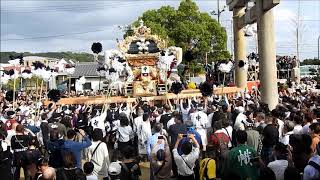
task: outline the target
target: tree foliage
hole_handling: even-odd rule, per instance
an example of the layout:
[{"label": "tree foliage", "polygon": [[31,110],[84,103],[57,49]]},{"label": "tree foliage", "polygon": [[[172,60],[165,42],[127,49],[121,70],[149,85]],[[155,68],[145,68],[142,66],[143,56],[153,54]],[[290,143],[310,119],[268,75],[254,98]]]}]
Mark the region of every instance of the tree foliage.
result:
[{"label": "tree foliage", "polygon": [[320,60],[319,60],[315,58],[316,59],[306,59],[300,63],[302,64],[300,65],[320,65]]},{"label": "tree foliage", "polygon": [[[142,19],[145,25],[151,28],[152,33],[157,35],[166,40],[169,46],[175,46],[182,47],[185,52],[192,41],[196,42],[193,50],[197,55],[197,59],[204,59],[206,53],[208,53],[208,62],[227,59],[230,58],[230,53],[226,49],[227,35],[225,29],[214,19],[207,13],[200,12],[196,3],[191,0],[182,0],[177,10],[176,8],[168,6],[163,6],[159,9],[146,11],[135,21],[130,25],[135,27],[139,25],[139,20]],[[128,29],[125,33],[124,37],[132,34],[132,30]]]}]

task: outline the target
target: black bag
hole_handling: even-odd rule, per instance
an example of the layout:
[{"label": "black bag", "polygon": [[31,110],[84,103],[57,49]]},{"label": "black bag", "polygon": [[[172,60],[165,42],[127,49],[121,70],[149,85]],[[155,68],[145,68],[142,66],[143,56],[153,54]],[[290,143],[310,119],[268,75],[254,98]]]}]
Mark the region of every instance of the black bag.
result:
[{"label": "black bag", "polygon": [[140,180],[139,175],[135,174],[134,172],[138,169],[138,165],[136,164],[129,169],[126,165],[125,163],[121,163],[121,165],[123,169],[127,175],[128,176],[124,176],[130,178],[127,180]]}]

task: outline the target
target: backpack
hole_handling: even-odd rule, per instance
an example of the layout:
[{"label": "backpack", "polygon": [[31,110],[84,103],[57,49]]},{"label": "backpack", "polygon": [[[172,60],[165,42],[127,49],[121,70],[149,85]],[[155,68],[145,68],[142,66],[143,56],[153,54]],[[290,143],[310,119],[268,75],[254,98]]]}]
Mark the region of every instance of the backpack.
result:
[{"label": "backpack", "polygon": [[228,147],[228,142],[224,142],[223,139],[224,138],[218,138],[218,136],[217,135],[213,133],[213,137],[214,135],[218,140],[218,145],[215,149],[216,163],[216,167],[217,177],[221,177],[225,170],[224,167],[225,162],[227,158],[229,151],[230,151]]},{"label": "backpack", "polygon": [[125,176],[126,178],[130,177],[129,178],[128,180],[139,180],[139,176],[137,174],[133,173],[139,168],[137,164],[136,164],[129,169],[125,163],[122,163],[120,164],[125,173],[124,177]]},{"label": "backpack", "polygon": [[216,150],[216,153],[217,157],[223,157],[221,158],[226,159],[229,152],[228,142],[224,142],[223,139],[224,138],[219,138],[215,133],[211,134],[216,137],[218,140],[218,145],[215,150]]}]

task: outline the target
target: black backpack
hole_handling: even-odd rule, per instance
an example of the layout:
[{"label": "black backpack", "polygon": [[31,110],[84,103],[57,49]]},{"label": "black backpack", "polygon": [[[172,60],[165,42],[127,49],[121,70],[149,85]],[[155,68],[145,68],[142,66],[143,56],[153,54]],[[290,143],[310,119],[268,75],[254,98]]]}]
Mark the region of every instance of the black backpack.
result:
[{"label": "black backpack", "polygon": [[123,172],[122,177],[124,177],[128,180],[139,180],[139,175],[134,173],[136,172],[135,171],[140,167],[136,164],[129,169],[125,163],[121,163],[121,166],[124,171],[124,174]]}]

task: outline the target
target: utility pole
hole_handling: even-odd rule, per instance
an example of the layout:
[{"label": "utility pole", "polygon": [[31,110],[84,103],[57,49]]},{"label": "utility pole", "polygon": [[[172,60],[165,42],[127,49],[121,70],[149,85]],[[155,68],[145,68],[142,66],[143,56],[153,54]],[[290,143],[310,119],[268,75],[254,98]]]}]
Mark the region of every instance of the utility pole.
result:
[{"label": "utility pole", "polygon": [[318,37],[318,60],[320,60],[320,34]]},{"label": "utility pole", "polygon": [[221,11],[220,8],[220,0],[217,0],[217,11],[213,10],[211,13],[211,15],[216,15],[218,18],[218,22],[220,25],[220,17],[223,11],[224,13],[226,6],[224,6],[224,7]]}]

